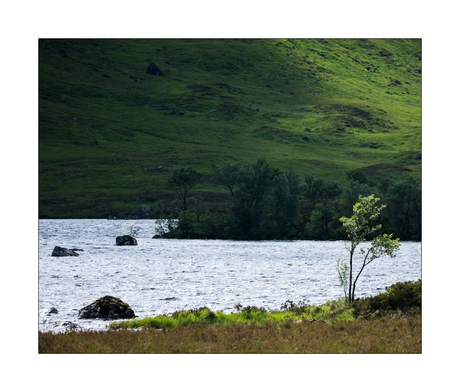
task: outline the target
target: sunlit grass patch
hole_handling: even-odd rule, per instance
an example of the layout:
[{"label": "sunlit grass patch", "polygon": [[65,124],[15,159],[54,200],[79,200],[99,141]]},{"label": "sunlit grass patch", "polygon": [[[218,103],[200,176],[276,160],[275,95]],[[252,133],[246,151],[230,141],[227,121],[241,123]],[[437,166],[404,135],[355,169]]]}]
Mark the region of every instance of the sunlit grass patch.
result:
[{"label": "sunlit grass patch", "polygon": [[132,329],[141,328],[171,328],[181,326],[188,326],[194,324],[220,324],[224,325],[249,323],[250,324],[262,324],[268,322],[282,323],[283,322],[322,321],[328,323],[336,321],[347,321],[354,320],[352,309],[342,298],[335,301],[329,301],[321,306],[307,305],[302,302],[294,304],[291,300],[282,305],[281,310],[276,310],[268,311],[263,308],[237,305],[236,311],[226,315],[223,311],[214,312],[207,307],[191,310],[178,311],[171,315],[161,315],[135,320],[117,321],[110,324],[110,329],[128,328]]},{"label": "sunlit grass patch", "polygon": [[249,306],[233,313],[226,314],[222,311],[214,312],[206,307],[190,310],[178,311],[170,315],[162,315],[135,320],[120,321],[111,323],[109,327],[113,329],[124,328],[154,328],[158,329],[182,326],[187,326],[195,324],[220,324],[224,325],[248,323],[262,324],[268,321],[278,322],[301,319],[292,312],[267,312],[264,308],[250,307]]}]

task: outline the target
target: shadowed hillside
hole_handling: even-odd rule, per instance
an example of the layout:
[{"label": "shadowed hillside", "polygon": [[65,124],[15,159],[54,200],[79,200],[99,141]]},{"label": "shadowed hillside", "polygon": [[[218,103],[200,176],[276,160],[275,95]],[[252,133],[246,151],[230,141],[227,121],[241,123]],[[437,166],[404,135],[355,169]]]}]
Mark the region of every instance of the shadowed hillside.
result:
[{"label": "shadowed hillside", "polygon": [[[421,40],[408,39],[246,40],[134,40],[39,40],[39,217],[60,218],[106,218],[111,213],[121,216],[137,213],[143,205],[151,206],[150,217],[159,217],[172,195],[166,184],[175,167],[191,166],[209,179],[216,167],[231,162],[248,163],[262,156],[282,170],[292,168],[302,176],[309,174],[345,185],[350,170],[363,171],[371,180],[421,178]],[[224,189],[206,183],[195,188],[207,206],[223,206],[227,197]]]}]

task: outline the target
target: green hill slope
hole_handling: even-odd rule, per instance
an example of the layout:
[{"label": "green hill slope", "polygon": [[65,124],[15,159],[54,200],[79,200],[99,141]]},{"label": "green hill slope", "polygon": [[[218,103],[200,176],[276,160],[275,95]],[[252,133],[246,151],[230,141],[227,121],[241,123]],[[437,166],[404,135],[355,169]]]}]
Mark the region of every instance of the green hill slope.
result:
[{"label": "green hill slope", "polygon": [[[170,195],[166,183],[176,166],[191,166],[207,176],[212,174],[214,165],[225,165],[228,161],[246,163],[262,156],[283,170],[291,167],[301,175],[309,174],[346,185],[346,171],[360,169],[377,181],[387,177],[395,179],[421,175],[421,160],[416,157],[421,151],[421,40],[408,39],[248,40],[39,40],[39,217],[60,218],[107,217],[109,213],[125,215],[138,210],[142,204],[152,206],[154,218],[156,205]],[[197,188],[208,203],[219,204],[224,198],[224,190],[205,184]],[[152,62],[158,68],[151,74],[146,71]]]}]

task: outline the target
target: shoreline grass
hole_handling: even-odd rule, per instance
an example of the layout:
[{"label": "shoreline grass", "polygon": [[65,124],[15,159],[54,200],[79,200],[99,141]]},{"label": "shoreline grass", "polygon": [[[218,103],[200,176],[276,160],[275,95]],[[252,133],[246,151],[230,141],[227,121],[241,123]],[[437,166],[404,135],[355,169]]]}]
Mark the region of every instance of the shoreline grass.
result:
[{"label": "shoreline grass", "polygon": [[262,307],[235,305],[236,312],[226,314],[222,311],[214,312],[206,306],[196,309],[177,311],[170,315],[162,315],[140,319],[113,321],[108,328],[115,330],[123,328],[154,328],[158,329],[165,328],[171,328],[196,324],[219,324],[223,325],[238,324],[263,324],[267,322],[282,323],[287,322],[320,321],[328,324],[340,321],[350,321],[363,319],[370,320],[383,317],[390,318],[399,317],[404,318],[421,315],[421,280],[414,282],[400,282],[387,287],[385,291],[375,296],[358,299],[351,304],[347,303],[345,298],[329,301],[320,306],[309,305],[302,301],[295,303],[291,301],[286,301],[279,310],[268,311]]},{"label": "shoreline grass", "polygon": [[267,311],[264,307],[259,308],[254,306],[243,307],[240,305],[235,305],[237,311],[226,315],[223,311],[218,311],[214,312],[205,306],[197,309],[178,311],[170,315],[162,315],[140,319],[117,321],[112,322],[108,328],[114,330],[120,329],[155,328],[159,329],[164,328],[172,328],[180,326],[189,326],[195,324],[218,324],[222,325],[241,324],[256,324],[260,325],[269,322],[277,323],[309,321],[317,321],[329,323],[333,321],[351,321],[355,319],[352,308],[342,299],[335,301],[329,301],[321,306],[311,306],[301,302],[295,305],[292,301],[288,301],[278,310]]}]

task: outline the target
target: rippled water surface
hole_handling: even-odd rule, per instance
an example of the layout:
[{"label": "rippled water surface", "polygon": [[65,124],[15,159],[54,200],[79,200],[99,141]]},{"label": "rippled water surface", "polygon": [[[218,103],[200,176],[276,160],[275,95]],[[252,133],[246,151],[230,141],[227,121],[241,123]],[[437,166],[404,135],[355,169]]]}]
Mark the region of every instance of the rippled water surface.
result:
[{"label": "rippled water surface", "polygon": [[[216,240],[193,240],[151,239],[155,232],[154,220],[127,221],[126,220],[39,220],[39,331],[61,331],[66,328],[60,325],[64,322],[71,321],[86,329],[106,329],[107,321],[77,319],[78,310],[105,295],[112,295],[128,303],[139,318],[204,306],[230,313],[236,304],[262,306],[268,309],[278,309],[287,300],[297,301],[304,300],[311,304],[320,304],[343,295],[342,288],[338,286],[334,260],[340,257],[348,259],[344,241],[281,241],[243,242]],[[357,296],[376,295],[391,283],[421,279],[421,242],[403,242],[396,258],[380,258],[365,268],[357,284]],[[137,238],[138,246],[115,246],[115,237],[128,234],[132,225],[139,228]],[[83,249],[78,257],[51,257],[54,246]],[[56,307],[60,313],[52,315],[47,314],[51,307]]]}]

